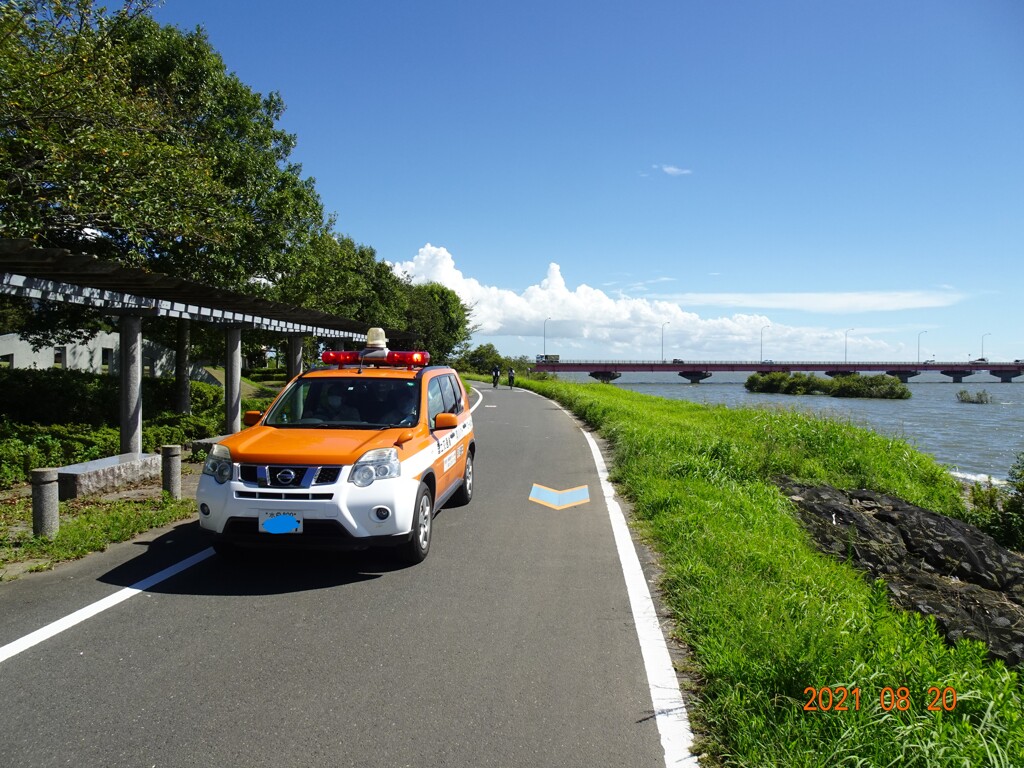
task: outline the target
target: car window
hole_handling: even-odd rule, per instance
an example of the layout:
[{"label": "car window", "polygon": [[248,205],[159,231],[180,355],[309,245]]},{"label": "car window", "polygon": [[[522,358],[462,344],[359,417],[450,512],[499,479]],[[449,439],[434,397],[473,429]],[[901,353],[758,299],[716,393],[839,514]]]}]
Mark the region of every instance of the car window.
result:
[{"label": "car window", "polygon": [[456,397],[452,387],[452,384],[448,375],[437,376],[437,381],[439,382],[444,404],[444,411],[447,413],[457,413],[456,406]]},{"label": "car window", "polygon": [[286,425],[300,422],[307,414],[312,412],[316,406],[316,400],[319,394],[319,388],[313,391],[312,382],[305,380],[293,384],[277,402],[268,416],[266,423],[272,425]]},{"label": "car window", "polygon": [[385,389],[382,385],[392,386],[390,381],[367,381],[353,377],[333,377],[329,378],[306,378],[293,383],[276,403],[268,415],[265,424],[279,427],[315,425],[339,426],[371,426],[385,397],[391,393],[391,389]]},{"label": "car window", "polygon": [[440,376],[431,379],[428,385],[428,415],[430,428],[434,429],[437,414],[444,412],[444,400],[439,380]]},{"label": "car window", "polygon": [[463,390],[456,374],[448,374],[454,393],[455,401],[455,408],[450,412],[457,414],[461,413],[464,409],[463,402]]}]

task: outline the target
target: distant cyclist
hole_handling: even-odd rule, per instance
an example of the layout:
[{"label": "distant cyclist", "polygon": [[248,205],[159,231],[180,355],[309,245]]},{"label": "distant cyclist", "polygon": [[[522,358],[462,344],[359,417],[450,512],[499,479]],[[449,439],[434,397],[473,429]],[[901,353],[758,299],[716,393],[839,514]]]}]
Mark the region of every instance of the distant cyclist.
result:
[{"label": "distant cyclist", "polygon": [[492,382],[493,388],[497,388],[498,386],[500,375],[500,370],[499,366],[495,365],[492,369],[491,373],[492,377]]},{"label": "distant cyclist", "polygon": [[515,373],[514,369],[510,367],[508,371],[508,380],[510,390],[514,386],[515,380]]}]

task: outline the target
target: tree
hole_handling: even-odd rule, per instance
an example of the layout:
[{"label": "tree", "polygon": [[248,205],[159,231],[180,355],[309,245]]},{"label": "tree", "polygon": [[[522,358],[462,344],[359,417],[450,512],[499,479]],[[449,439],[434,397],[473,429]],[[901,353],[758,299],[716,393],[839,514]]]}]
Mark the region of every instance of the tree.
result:
[{"label": "tree", "polygon": [[407,281],[397,276],[387,264],[378,260],[374,249],[356,243],[349,237],[330,232],[325,227],[299,252],[301,267],[281,277],[277,287],[279,299],[377,326],[399,329],[406,328],[406,311],[408,306]]},{"label": "tree", "polygon": [[214,176],[212,160],[180,134],[171,116],[154,96],[133,89],[130,77],[131,48],[119,41],[149,5],[126,2],[120,11],[109,14],[89,0],[23,0],[5,3],[0,10],[0,236],[32,238],[41,244],[101,252],[117,248],[126,262],[140,264],[140,250],[154,234],[169,239],[211,233],[210,219],[230,213],[228,189]]},{"label": "tree", "polygon": [[[301,167],[289,161],[296,138],[276,127],[285,107],[278,93],[260,96],[229,72],[200,29],[189,33],[161,26],[146,15],[153,2],[129,0],[111,14],[88,0],[17,0],[2,5],[0,32],[0,237],[29,237],[43,245],[64,247],[219,287],[272,298],[278,278],[297,270],[302,249],[324,226],[322,206],[312,179],[301,179]],[[89,337],[105,323],[98,311],[11,302],[8,320],[36,345]],[[185,361],[188,337],[168,322],[147,323],[147,335],[178,348],[178,361]]]},{"label": "tree", "polygon": [[225,211],[210,211],[216,217],[205,219],[203,228],[179,237],[149,239],[148,262],[159,271],[221,287],[276,299],[274,286],[284,276],[302,267],[304,249],[325,227],[323,208],[312,178],[301,178],[301,166],[289,160],[297,138],[276,126],[285,109],[280,94],[259,95],[230,73],[200,28],[186,34],[173,27],[163,27],[148,17],[138,17],[125,27],[121,43],[130,51],[129,63],[132,88],[159,102],[175,126],[177,139],[208,162],[211,176],[229,195]]},{"label": "tree", "polygon": [[500,353],[493,344],[487,343],[465,352],[455,364],[462,370],[468,370],[480,374],[489,374],[496,365],[503,370],[507,368],[506,360]]},{"label": "tree", "polygon": [[431,283],[408,286],[408,304],[406,329],[415,334],[423,347],[431,354],[432,361],[440,363],[448,361],[449,357],[468,341],[472,333],[468,320],[469,310],[454,291],[438,283]]}]

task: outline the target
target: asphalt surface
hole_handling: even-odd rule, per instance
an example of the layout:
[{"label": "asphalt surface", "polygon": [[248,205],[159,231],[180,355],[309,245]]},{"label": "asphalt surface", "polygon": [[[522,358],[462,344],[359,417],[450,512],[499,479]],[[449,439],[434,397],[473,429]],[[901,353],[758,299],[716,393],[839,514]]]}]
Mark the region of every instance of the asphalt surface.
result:
[{"label": "asphalt surface", "polygon": [[[444,508],[435,517],[431,552],[425,563],[407,568],[394,566],[386,556],[258,553],[242,564],[227,564],[214,556],[0,663],[0,766],[138,767],[439,766],[665,766],[665,762],[623,576],[590,450],[577,424],[551,401],[507,388],[483,390],[483,403],[474,412],[477,446],[475,499],[467,506]],[[83,560],[0,585],[0,647],[205,549],[195,521],[151,533]],[[534,483],[556,490],[588,485],[590,502],[559,511],[528,500]]]}]

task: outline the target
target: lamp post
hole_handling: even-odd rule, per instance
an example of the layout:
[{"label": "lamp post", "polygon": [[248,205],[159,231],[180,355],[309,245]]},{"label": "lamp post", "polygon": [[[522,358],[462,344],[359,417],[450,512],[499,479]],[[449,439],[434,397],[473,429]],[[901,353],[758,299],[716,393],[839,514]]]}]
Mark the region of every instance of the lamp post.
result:
[{"label": "lamp post", "polygon": [[848,362],[848,357],[847,353],[848,347],[848,333],[853,330],[856,330],[853,328],[849,328],[844,333],[844,363]]},{"label": "lamp post", "polygon": [[986,333],[982,335],[981,340],[981,358],[983,359],[985,358],[984,345],[984,340],[986,336],[991,335],[993,335],[990,333]]},{"label": "lamp post", "polygon": [[770,324],[761,327],[760,332],[760,345],[759,362],[763,362],[764,359],[763,354],[763,331],[771,327]]},{"label": "lamp post", "polygon": [[546,322],[552,318],[548,317],[543,321],[543,354],[546,359]]},{"label": "lamp post", "polygon": [[927,329],[918,333],[917,346],[917,363],[920,363],[920,352],[921,336],[927,332]]},{"label": "lamp post", "polygon": [[664,321],[661,325],[661,361],[664,362],[664,331],[666,325],[671,323],[668,321]]}]

